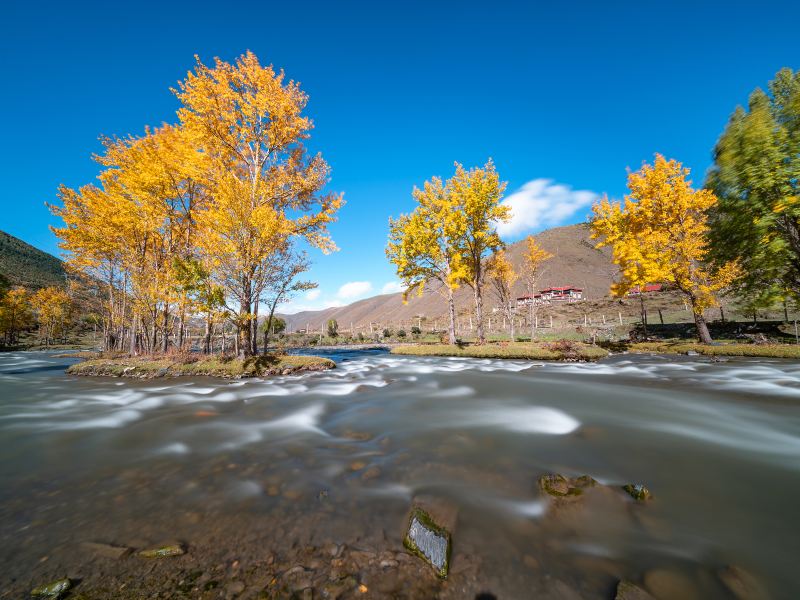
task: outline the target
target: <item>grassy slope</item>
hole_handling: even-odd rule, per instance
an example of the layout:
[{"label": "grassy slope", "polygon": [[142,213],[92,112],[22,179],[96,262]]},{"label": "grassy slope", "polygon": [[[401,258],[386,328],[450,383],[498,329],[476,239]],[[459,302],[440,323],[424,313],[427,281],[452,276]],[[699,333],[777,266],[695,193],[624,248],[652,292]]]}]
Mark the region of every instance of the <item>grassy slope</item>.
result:
[{"label": "grassy slope", "polygon": [[143,378],[185,376],[209,376],[229,378],[256,377],[331,369],[335,367],[335,363],[329,359],[311,356],[280,355],[282,356],[261,356],[248,359],[224,359],[220,357],[203,357],[196,360],[186,360],[179,357],[137,357],[95,358],[70,366],[66,373],[74,375],[132,377]]},{"label": "grassy slope", "polygon": [[53,285],[64,285],[65,273],[62,261],[55,257],[34,247],[19,239],[4,232],[0,231],[0,276],[4,276],[11,285],[22,285],[26,287],[37,288]]},{"label": "grassy slope", "polygon": [[573,352],[561,350],[558,345],[550,345],[546,343],[532,343],[519,342],[511,344],[493,344],[461,346],[442,344],[400,346],[392,349],[393,354],[424,356],[438,356],[484,358],[497,358],[551,360],[597,360],[608,355],[607,351],[599,347],[586,344],[576,343],[572,344]]}]

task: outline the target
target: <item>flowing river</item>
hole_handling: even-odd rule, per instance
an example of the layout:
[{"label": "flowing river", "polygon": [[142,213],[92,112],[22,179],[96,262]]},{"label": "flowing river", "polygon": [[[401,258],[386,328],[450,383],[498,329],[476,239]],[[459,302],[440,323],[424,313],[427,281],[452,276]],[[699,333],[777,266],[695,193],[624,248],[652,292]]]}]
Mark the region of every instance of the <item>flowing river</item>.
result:
[{"label": "flowing river", "polygon": [[[718,575],[729,564],[745,570],[767,588],[771,598],[800,598],[800,363],[776,360],[712,362],[704,357],[616,356],[595,364],[544,364],[536,362],[399,357],[380,351],[329,352],[338,368],[327,372],[260,380],[75,378],[64,375],[64,368],[76,361],[45,353],[0,354],[0,598],[22,598],[33,586],[69,575],[86,598],[376,597],[381,598],[613,598],[617,580],[665,582],[662,597],[734,598]],[[404,551],[402,542],[409,505],[419,495],[438,497],[458,506],[450,576],[441,583],[426,564]],[[562,509],[551,505],[536,486],[539,475],[590,475],[613,491]],[[160,559],[104,557],[85,542],[142,548],[174,541],[185,544],[186,555]],[[616,490],[626,483],[644,483],[654,499],[640,505]]]}]

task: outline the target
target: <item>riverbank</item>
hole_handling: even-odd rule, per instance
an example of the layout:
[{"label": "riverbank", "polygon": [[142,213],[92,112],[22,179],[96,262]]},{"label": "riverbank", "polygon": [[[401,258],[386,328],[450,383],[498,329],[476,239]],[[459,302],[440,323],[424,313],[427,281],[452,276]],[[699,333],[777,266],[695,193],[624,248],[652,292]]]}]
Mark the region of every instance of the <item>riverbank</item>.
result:
[{"label": "riverbank", "polygon": [[398,346],[391,349],[391,353],[401,355],[509,359],[520,359],[566,361],[592,361],[607,357],[609,353],[600,347],[578,342],[564,341],[556,342],[522,342],[475,345],[458,345],[438,344]]},{"label": "riverbank", "polygon": [[[213,356],[183,356],[91,358],[67,368],[66,373],[70,375],[85,376],[105,376],[147,379],[159,377],[204,376],[227,378],[265,377],[327,370],[335,367],[335,362],[329,359],[315,356],[287,355],[268,355],[243,359]],[[86,358],[85,354],[81,353],[77,358]]]},{"label": "riverbank", "polygon": [[722,343],[711,345],[681,341],[666,341],[662,342],[641,342],[622,345],[619,350],[636,353],[679,354],[683,355],[695,353],[699,355],[740,357],[800,359],[800,345],[786,344]]}]

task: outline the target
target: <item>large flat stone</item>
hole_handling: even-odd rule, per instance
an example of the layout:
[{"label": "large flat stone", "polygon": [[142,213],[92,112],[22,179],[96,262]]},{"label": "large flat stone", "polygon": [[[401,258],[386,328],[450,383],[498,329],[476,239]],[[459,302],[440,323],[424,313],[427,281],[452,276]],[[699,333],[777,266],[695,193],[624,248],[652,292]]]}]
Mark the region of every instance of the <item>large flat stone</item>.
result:
[{"label": "large flat stone", "polygon": [[404,545],[408,550],[430,564],[439,577],[446,578],[449,571],[452,548],[451,534],[457,518],[457,508],[449,502],[429,497],[419,497],[414,500],[408,520],[407,530],[404,539]]}]

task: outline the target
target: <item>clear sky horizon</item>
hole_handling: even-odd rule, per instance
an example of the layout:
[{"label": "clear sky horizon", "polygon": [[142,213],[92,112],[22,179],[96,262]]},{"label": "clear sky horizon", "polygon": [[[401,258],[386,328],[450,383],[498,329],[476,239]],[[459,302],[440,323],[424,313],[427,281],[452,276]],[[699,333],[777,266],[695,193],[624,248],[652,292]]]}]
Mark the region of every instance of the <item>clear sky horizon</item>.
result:
[{"label": "clear sky horizon", "polygon": [[626,168],[636,169],[658,152],[685,163],[697,185],[702,184],[714,144],[732,111],[758,86],[765,87],[780,67],[800,68],[800,4],[787,2],[624,2],[518,3],[424,2],[380,3],[334,2],[213,4],[200,1],[191,3],[14,3],[5,7],[0,49],[4,80],[0,104],[4,120],[2,212],[1,229],[55,255],[61,253],[48,226],[58,224],[44,205],[55,200],[59,183],[74,187],[93,182],[99,169],[90,156],[100,150],[99,136],[141,134],[146,126],[176,121],[177,101],[169,91],[193,66],[195,53],[208,64],[217,56],[230,62],[248,49],[296,80],[310,97],[307,113],[316,124],[308,147],[321,152],[333,169],[329,190],[343,192],[347,202],[331,232],[340,252],[325,256],[313,251],[311,277],[321,287],[291,303],[290,311],[341,304],[398,287],[395,275],[384,254],[389,217],[413,210],[412,188],[435,175],[451,176],[454,160],[473,167],[492,157],[507,187],[506,198],[515,211],[514,221],[500,232],[510,242],[548,227],[584,221],[594,198],[605,193],[618,199],[625,194]]}]

